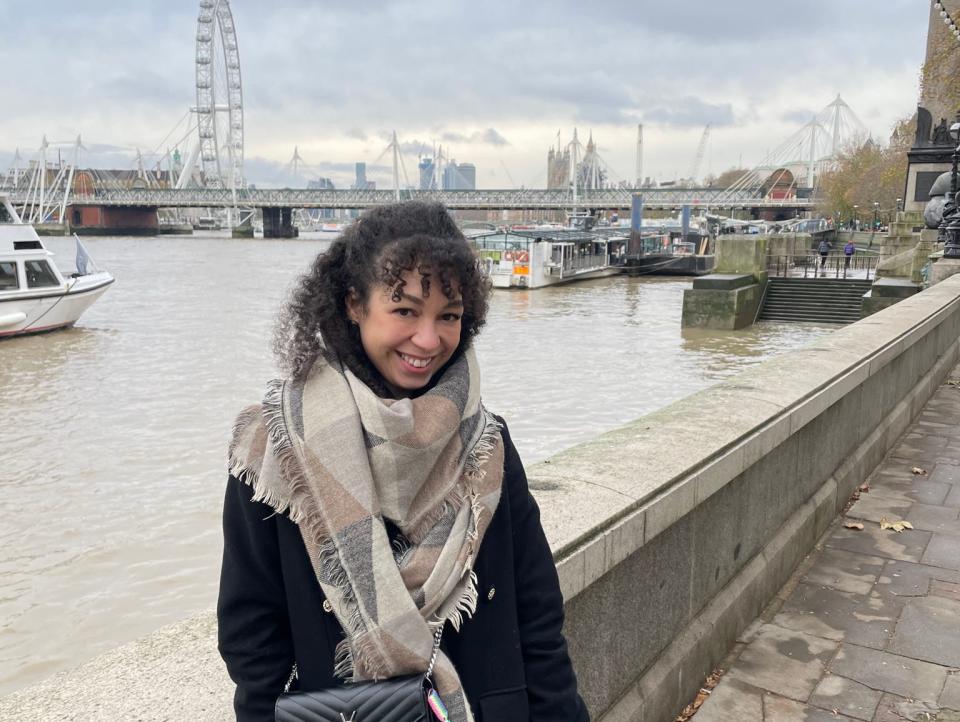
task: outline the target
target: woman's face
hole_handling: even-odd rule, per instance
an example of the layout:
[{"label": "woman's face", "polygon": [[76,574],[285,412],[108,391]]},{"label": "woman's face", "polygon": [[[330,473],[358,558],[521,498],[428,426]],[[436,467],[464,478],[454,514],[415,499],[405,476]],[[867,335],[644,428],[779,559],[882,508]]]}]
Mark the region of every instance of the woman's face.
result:
[{"label": "woman's face", "polygon": [[463,305],[458,286],[453,284],[453,299],[448,299],[441,289],[436,275],[432,273],[429,291],[424,295],[419,271],[410,271],[401,275],[405,283],[398,300],[394,300],[394,289],[382,284],[372,287],[365,307],[361,299],[351,296],[347,298],[348,315],[359,327],[362,345],[367,356],[385,380],[389,390],[399,398],[408,396],[413,392],[426,386],[435,373],[451,358],[459,345]]}]

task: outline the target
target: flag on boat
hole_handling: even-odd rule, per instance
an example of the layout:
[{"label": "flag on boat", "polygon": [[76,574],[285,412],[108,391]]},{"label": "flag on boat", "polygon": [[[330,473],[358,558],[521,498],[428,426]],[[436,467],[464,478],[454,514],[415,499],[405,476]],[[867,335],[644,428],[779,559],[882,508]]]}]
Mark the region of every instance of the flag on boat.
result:
[{"label": "flag on boat", "polygon": [[77,274],[81,276],[96,272],[98,269],[95,262],[89,254],[87,250],[78,237],[75,234],[76,250],[76,264]]}]

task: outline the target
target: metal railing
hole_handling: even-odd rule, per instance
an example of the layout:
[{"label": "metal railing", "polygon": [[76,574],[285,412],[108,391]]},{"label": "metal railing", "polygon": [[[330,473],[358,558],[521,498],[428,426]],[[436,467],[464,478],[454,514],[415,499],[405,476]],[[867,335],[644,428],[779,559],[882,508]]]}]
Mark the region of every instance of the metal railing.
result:
[{"label": "metal railing", "polygon": [[[222,188],[160,189],[110,189],[97,187],[90,191],[74,192],[71,197],[73,204],[92,204],[108,206],[185,207],[211,208],[216,207],[269,207],[359,209],[390,203],[397,199],[394,190],[344,189],[238,189],[234,191]],[[815,205],[811,199],[791,199],[773,200],[760,196],[758,191],[743,190],[732,193],[719,189],[616,189],[579,190],[575,205],[581,208],[630,209],[633,195],[640,192],[647,208],[680,208],[685,205],[715,208],[755,207],[774,208],[806,208]],[[436,191],[400,190],[400,200],[440,201],[452,209],[567,209],[574,205],[570,190],[564,189],[524,189]],[[14,202],[22,202],[23,189],[19,188],[11,191]]]},{"label": "metal railing", "polygon": [[861,251],[852,256],[848,257],[841,253],[833,253],[823,256],[815,252],[791,255],[770,255],[767,260],[767,271],[770,277],[789,278],[824,278],[862,280],[870,280],[875,277],[876,269],[879,258],[877,254],[868,254]]}]

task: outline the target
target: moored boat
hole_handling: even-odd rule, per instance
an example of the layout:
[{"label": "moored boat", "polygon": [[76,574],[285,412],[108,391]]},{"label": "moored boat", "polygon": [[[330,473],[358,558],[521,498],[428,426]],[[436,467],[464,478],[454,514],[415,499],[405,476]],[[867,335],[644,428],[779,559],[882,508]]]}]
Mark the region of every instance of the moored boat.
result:
[{"label": "moored boat", "polygon": [[605,238],[585,231],[552,227],[471,234],[469,239],[477,250],[495,288],[539,288],[578,280],[611,276],[620,272],[620,261],[625,253],[627,238],[623,236]]},{"label": "moored boat", "polygon": [[0,195],[0,338],[52,330],[72,326],[86,309],[105,292],[114,279],[110,273],[98,269],[81,243],[77,238],[77,271],[65,277],[53,262],[53,253],[47,249],[31,225],[22,221],[6,195]]}]

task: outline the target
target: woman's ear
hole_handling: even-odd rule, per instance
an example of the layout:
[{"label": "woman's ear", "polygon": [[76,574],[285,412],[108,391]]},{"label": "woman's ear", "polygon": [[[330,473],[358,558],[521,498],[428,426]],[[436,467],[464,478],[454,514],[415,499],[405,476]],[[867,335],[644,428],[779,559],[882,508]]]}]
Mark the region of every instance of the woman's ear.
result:
[{"label": "woman's ear", "polygon": [[345,303],[348,319],[352,323],[357,324],[363,315],[363,304],[359,296],[352,287],[346,296]]}]

